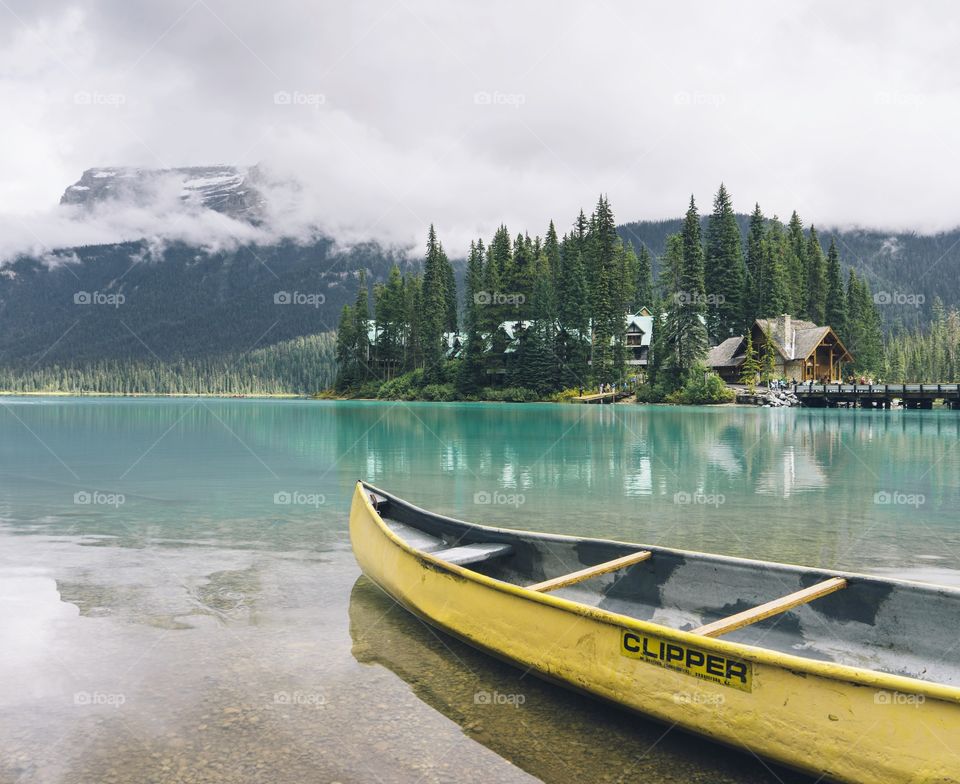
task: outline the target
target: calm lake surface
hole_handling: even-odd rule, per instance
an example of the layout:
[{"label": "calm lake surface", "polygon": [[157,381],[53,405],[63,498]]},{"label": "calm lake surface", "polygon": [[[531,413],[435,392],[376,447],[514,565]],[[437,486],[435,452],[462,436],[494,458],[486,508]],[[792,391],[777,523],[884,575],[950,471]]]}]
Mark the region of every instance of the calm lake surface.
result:
[{"label": "calm lake surface", "polygon": [[960,413],[457,404],[343,403],[305,401],[0,398],[0,782],[568,782],[806,782],[802,777],[544,684],[430,630],[360,578],[349,547],[347,514],[354,481],[361,476],[426,507],[477,521],[869,572],[960,585]]}]

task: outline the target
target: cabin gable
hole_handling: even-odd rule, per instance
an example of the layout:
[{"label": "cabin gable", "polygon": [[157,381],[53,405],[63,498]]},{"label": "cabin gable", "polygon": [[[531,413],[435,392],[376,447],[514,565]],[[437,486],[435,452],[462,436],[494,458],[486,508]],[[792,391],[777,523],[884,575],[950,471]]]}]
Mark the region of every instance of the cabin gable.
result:
[{"label": "cabin gable", "polygon": [[[820,326],[808,321],[795,319],[787,313],[773,319],[757,319],[750,327],[750,337],[759,362],[764,363],[769,339],[774,349],[774,376],[799,383],[813,381],[839,382],[842,378],[843,366],[853,358],[831,326]],[[746,349],[744,337],[733,337],[711,350],[707,363],[727,382],[736,382],[740,380]]]}]

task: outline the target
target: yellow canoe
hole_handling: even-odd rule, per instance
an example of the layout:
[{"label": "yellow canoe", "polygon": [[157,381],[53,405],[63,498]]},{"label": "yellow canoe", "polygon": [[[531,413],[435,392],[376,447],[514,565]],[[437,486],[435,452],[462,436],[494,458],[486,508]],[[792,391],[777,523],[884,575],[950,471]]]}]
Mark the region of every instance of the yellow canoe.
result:
[{"label": "yellow canoe", "polygon": [[[784,769],[708,742],[692,743],[686,732],[667,732],[662,724],[639,719],[632,711],[611,709],[610,703],[524,675],[521,669],[508,672],[509,665],[476,649],[466,650],[463,645],[396,610],[396,603],[365,576],[359,576],[351,592],[348,614],[353,656],[359,663],[388,669],[422,702],[458,726],[463,734],[537,780],[551,784],[583,781],[592,784],[734,784],[741,781],[800,784],[801,776],[787,774]],[[465,766],[461,781],[482,781],[480,769]],[[430,720],[423,716],[405,717],[405,728],[418,733],[414,725]],[[391,702],[389,693],[379,693],[378,702]],[[498,777],[491,772],[485,781],[496,781]]]},{"label": "yellow canoe", "polygon": [[356,488],[350,516],[351,542],[364,574],[402,605],[444,631],[545,678],[597,696],[668,723],[832,781],[885,784],[960,784],[960,591],[943,587],[662,548],[474,525],[428,512],[361,481]]}]

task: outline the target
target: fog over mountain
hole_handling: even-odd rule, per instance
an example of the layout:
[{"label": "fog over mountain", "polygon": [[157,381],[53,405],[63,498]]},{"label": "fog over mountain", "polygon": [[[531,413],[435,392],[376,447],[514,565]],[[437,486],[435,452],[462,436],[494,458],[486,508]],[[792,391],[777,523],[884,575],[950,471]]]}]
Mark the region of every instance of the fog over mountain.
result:
[{"label": "fog over mountain", "polygon": [[70,248],[105,245],[144,240],[153,247],[169,243],[183,243],[211,253],[250,244],[269,244],[287,240],[312,243],[322,232],[319,227],[306,221],[298,224],[295,213],[286,208],[298,189],[294,182],[279,184],[266,178],[258,167],[211,165],[162,169],[130,167],[102,167],[87,169],[76,182],[66,187],[57,206],[26,216],[0,216],[0,266],[24,255],[56,263],[70,257]]}]

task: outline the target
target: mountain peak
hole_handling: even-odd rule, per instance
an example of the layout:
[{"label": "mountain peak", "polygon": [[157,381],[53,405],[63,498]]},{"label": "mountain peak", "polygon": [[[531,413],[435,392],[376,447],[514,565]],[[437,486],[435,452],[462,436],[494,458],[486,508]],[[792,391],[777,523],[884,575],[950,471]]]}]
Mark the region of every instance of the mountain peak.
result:
[{"label": "mountain peak", "polygon": [[86,170],[78,181],[66,188],[59,203],[90,208],[111,200],[141,206],[149,204],[161,194],[171,195],[188,205],[210,209],[238,219],[254,222],[259,218],[263,204],[263,196],[256,186],[259,174],[256,166],[250,168],[224,165],[156,169],[128,167],[99,167]]}]

